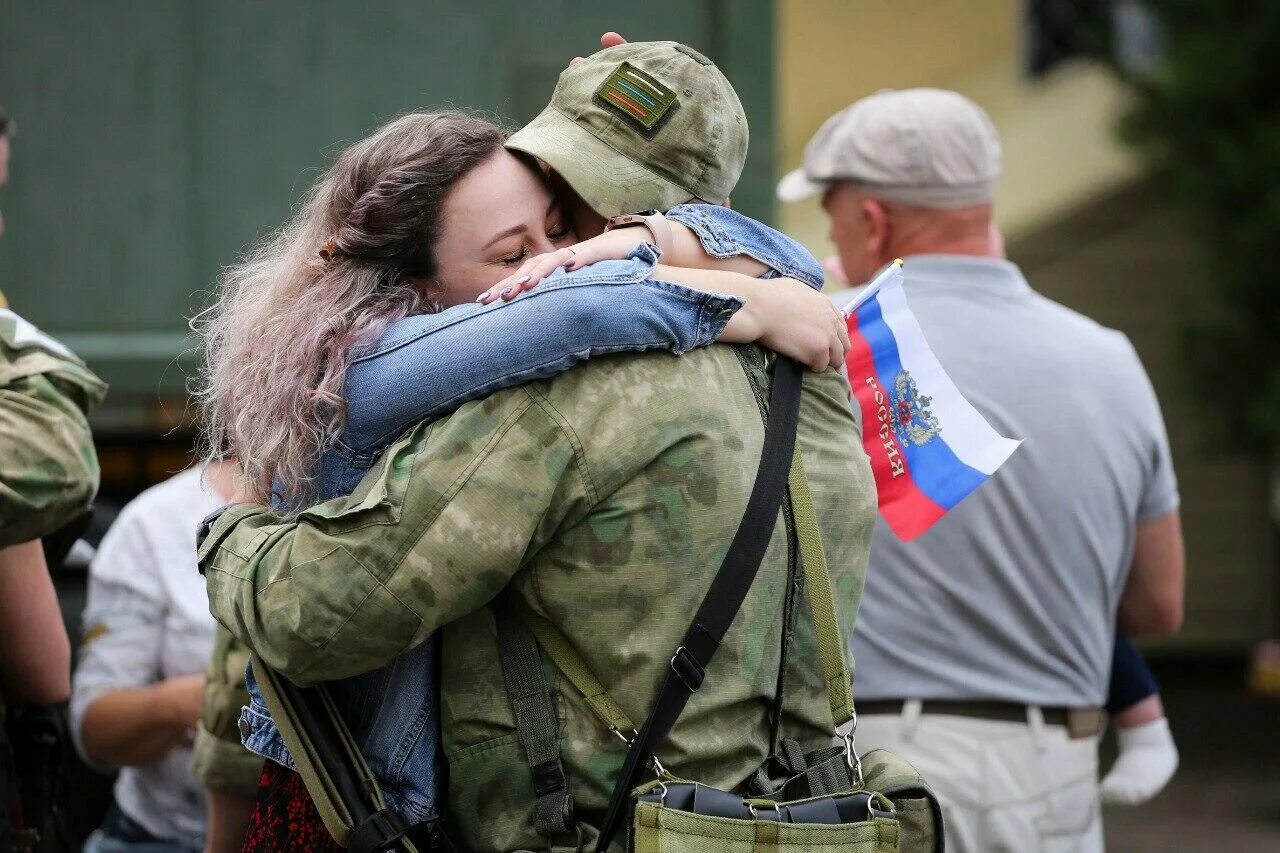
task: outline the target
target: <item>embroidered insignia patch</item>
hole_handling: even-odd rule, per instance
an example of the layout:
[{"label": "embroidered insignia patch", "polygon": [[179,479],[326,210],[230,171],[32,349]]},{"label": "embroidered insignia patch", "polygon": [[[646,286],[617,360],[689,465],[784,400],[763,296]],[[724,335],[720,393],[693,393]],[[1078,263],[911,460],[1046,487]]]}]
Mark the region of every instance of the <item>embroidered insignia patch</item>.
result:
[{"label": "embroidered insignia patch", "polygon": [[676,92],[666,86],[651,75],[624,61],[604,82],[596,91],[596,98],[604,105],[639,125],[646,131],[653,129],[677,102]]}]

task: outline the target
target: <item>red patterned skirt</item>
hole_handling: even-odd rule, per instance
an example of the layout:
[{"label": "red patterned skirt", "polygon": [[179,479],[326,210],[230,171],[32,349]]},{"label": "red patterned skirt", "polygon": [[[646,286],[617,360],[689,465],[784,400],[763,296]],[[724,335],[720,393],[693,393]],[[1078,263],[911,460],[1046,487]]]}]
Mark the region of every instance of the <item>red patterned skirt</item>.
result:
[{"label": "red patterned skirt", "polygon": [[320,853],[339,853],[342,849],[329,834],[300,775],[268,759],[260,780],[258,793],[250,819],[243,849],[244,853],[274,853],[278,851],[302,851]]}]

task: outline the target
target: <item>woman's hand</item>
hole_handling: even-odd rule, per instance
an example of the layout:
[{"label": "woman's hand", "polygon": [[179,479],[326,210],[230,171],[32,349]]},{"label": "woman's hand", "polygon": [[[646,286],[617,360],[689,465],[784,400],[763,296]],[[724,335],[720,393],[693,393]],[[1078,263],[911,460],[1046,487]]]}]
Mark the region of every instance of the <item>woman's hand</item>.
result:
[{"label": "woman's hand", "polygon": [[843,363],[850,346],[846,323],[838,308],[825,296],[802,282],[788,278],[750,279],[744,288],[747,303],[729,322],[720,340],[732,343],[755,343],[792,358],[819,372],[829,367],[838,368]]},{"label": "woman's hand", "polygon": [[498,282],[478,297],[476,301],[482,304],[488,304],[498,299],[508,301],[525,291],[531,290],[558,268],[563,267],[567,272],[603,260],[623,260],[642,243],[650,240],[652,236],[647,228],[637,226],[614,229],[574,245],[528,258],[516,272]]}]

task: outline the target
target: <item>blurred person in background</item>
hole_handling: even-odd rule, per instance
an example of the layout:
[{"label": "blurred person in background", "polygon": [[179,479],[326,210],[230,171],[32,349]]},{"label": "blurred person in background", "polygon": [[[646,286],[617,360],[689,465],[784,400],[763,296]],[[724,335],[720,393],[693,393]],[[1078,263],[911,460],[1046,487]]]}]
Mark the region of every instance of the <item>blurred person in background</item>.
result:
[{"label": "blurred person in background", "polygon": [[1160,407],[1129,340],[1033,292],[1017,267],[1003,258],[1003,242],[992,224],[993,197],[1001,161],[999,139],[987,114],[954,91],[917,89],[882,92],[857,102],[827,121],[806,147],[803,167],[784,177],[777,190],[783,202],[821,195],[843,271],[852,282],[864,281],[896,257],[905,258],[906,293],[932,347],[962,393],[997,430],[1025,441],[996,477],[916,540],[905,544],[882,524],[874,539],[870,576],[855,637],[860,745],[896,749],[930,781],[943,801],[949,846],[962,851],[1059,849],[1099,850],[1103,844],[1097,776],[1097,745],[1113,656],[1132,711],[1116,709],[1121,725],[1116,799],[1148,797],[1165,784],[1176,766],[1176,752],[1149,672],[1137,654],[1116,645],[1116,627],[1140,636],[1175,633],[1182,619],[1184,564],[1178,494]]},{"label": "blurred person in background", "polygon": [[83,758],[92,765],[122,768],[114,786],[115,801],[102,826],[89,837],[84,849],[93,853],[201,850],[204,834],[204,793],[190,772],[191,744],[200,714],[215,624],[209,610],[204,584],[195,567],[195,533],[202,519],[231,498],[235,477],[235,462],[227,461],[188,470],[142,493],[125,507],[105,537],[90,566],[82,643],[70,707],[74,741]]}]

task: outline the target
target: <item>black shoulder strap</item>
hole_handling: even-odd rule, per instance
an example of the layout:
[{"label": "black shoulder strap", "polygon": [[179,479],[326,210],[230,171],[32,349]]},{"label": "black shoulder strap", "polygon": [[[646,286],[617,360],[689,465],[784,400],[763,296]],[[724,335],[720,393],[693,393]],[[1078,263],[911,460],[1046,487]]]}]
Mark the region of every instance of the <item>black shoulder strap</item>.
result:
[{"label": "black shoulder strap", "polygon": [[560,727],[551,687],[544,675],[538,643],[508,594],[503,593],[491,606],[495,621],[499,659],[518,737],[530,768],[535,798],[533,813],[535,830],[550,841],[568,833],[573,826],[574,808],[560,756]]},{"label": "black shoulder strap", "polygon": [[786,488],[796,439],[802,372],[799,363],[780,356],[775,367],[760,465],[744,515],[724,559],[686,635],[674,652],[647,719],[633,741],[614,789],[595,853],[605,853],[627,810],[630,792],[635,787],[637,774],[650,763],[654,749],[667,736],[695,691],[700,687],[708,665],[728,631],[754,581],[771,538]]}]

